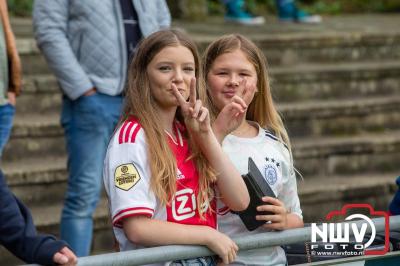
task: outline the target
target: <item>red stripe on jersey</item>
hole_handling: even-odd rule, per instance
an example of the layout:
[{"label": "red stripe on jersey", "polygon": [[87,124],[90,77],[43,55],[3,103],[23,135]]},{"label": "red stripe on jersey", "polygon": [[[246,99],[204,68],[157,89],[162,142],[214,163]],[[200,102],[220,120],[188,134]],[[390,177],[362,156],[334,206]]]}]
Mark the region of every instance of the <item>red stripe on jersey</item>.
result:
[{"label": "red stripe on jersey", "polygon": [[128,124],[128,121],[125,121],[119,132],[119,144],[122,144],[123,142],[123,136],[125,129]]},{"label": "red stripe on jersey", "polygon": [[133,143],[134,143],[137,135],[141,127],[140,124],[136,124],[136,128],[134,130],[133,134],[132,134],[130,142]]},{"label": "red stripe on jersey", "polygon": [[135,123],[131,122],[126,130],[126,132],[124,138],[124,143],[128,142],[129,140],[129,136],[133,126],[134,126]]},{"label": "red stripe on jersey", "polygon": [[114,216],[112,220],[113,226],[120,227],[122,227],[122,225],[121,221],[126,218],[134,216],[143,215],[148,217],[152,217],[154,213],[154,210],[150,208],[142,207],[139,207],[135,208],[130,208],[122,210],[115,215]]}]

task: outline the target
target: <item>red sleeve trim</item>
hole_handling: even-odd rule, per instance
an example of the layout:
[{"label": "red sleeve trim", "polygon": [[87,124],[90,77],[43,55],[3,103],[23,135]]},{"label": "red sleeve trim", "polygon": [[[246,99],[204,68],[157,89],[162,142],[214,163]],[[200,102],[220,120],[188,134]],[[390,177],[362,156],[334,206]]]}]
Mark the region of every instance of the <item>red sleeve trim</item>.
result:
[{"label": "red sleeve trim", "polygon": [[230,210],[229,207],[225,206],[225,207],[218,209],[217,213],[219,214],[217,215],[223,215],[227,214]]},{"label": "red sleeve trim", "polygon": [[122,210],[115,215],[114,216],[112,220],[112,222],[113,226],[122,228],[122,223],[120,222],[126,218],[134,216],[143,215],[148,217],[152,217],[154,213],[154,210],[150,208],[142,207],[139,207],[135,208],[130,208]]}]

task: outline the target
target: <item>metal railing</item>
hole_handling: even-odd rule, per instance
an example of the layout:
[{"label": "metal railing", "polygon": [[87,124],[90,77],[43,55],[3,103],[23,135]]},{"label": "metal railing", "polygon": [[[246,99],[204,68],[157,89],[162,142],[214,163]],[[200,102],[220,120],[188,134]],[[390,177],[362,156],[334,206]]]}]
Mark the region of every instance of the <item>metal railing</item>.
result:
[{"label": "metal railing", "polygon": [[[179,245],[165,246],[141,249],[137,250],[82,257],[78,261],[78,266],[116,266],[139,265],[164,262],[180,259],[193,258],[203,256],[213,255],[215,253],[203,246]],[[238,244],[240,250],[246,250],[267,247],[310,241],[311,237],[311,227],[292,229],[277,232],[269,232],[235,238],[232,239]],[[383,232],[385,229],[385,223],[384,218],[376,218],[371,220],[373,221],[377,232]],[[400,229],[400,216],[390,216],[390,229]],[[355,223],[361,224],[364,221],[356,221]],[[368,228],[367,233],[370,233],[370,228]]]}]

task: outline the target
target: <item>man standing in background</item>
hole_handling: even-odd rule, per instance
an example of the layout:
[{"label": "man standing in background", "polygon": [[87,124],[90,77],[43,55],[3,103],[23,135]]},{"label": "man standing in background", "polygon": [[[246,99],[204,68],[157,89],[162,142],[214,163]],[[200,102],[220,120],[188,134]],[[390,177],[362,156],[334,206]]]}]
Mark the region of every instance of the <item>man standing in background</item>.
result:
[{"label": "man standing in background", "polygon": [[33,14],[34,32],[37,43],[58,81],[63,93],[63,103],[61,121],[65,134],[68,157],[68,186],[61,221],[61,238],[67,241],[78,256],[87,256],[90,251],[93,229],[93,214],[99,199],[101,190],[103,161],[108,142],[120,115],[128,63],[140,38],[160,29],[169,27],[171,20],[169,11],[165,0],[105,0],[100,2],[96,0],[35,0]]}]

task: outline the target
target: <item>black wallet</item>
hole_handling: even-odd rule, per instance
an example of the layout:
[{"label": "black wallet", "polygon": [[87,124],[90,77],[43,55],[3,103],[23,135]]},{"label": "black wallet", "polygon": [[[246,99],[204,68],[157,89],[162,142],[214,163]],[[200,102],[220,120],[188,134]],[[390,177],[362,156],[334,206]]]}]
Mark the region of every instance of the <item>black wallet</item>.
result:
[{"label": "black wallet", "polygon": [[249,157],[248,164],[248,172],[246,175],[242,175],[248,190],[250,197],[250,201],[249,205],[246,210],[234,213],[239,215],[242,221],[248,230],[252,231],[265,223],[265,221],[259,221],[255,219],[256,215],[263,215],[274,214],[270,212],[259,212],[256,208],[261,205],[268,204],[262,201],[262,197],[267,196],[277,198],[269,185],[257,167],[253,160]]}]

